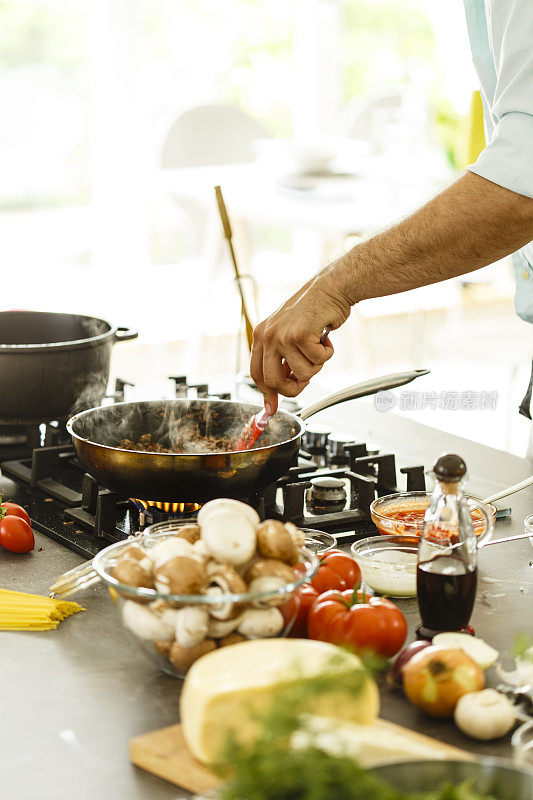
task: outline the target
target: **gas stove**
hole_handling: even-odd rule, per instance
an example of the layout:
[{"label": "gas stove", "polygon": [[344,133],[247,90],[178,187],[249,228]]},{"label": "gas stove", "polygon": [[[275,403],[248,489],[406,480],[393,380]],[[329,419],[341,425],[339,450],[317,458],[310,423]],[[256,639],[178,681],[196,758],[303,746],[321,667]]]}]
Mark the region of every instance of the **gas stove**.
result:
[{"label": "gas stove", "polygon": [[[101,486],[81,467],[63,423],[13,431],[0,430],[0,492],[3,498],[20,504],[29,511],[33,528],[86,558],[91,558],[103,547],[132,535],[149,524],[171,518],[193,521],[200,506],[193,503],[152,503],[122,496]],[[350,437],[321,426],[309,424],[298,457],[287,474],[263,491],[240,499],[256,508],[262,519],[273,518],[293,522],[302,527],[329,532],[342,544],[377,533],[370,517],[370,504],[376,497],[405,489],[409,491],[425,489],[424,467],[420,465],[401,468],[403,489],[398,487],[395,454],[382,452]],[[185,376],[172,376],[176,397],[213,397],[229,399],[230,393],[211,394],[207,384],[189,384]],[[107,402],[122,400],[129,383],[117,379],[115,392]]]}]

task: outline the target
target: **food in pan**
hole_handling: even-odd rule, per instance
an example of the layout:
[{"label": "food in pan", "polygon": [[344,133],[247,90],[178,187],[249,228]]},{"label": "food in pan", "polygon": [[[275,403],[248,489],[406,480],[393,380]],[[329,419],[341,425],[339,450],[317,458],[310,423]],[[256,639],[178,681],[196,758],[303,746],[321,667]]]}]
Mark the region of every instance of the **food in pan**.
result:
[{"label": "food in pan", "polygon": [[[113,567],[113,576],[122,586],[115,586],[120,596],[126,600],[122,610],[123,622],[137,637],[152,644],[154,651],[168,659],[177,672],[184,673],[196,659],[210,650],[247,639],[276,637],[286,629],[288,622],[280,609],[303,579],[311,576],[316,562],[309,553],[310,562],[302,565],[301,549],[305,541],[304,534],[293,524],[270,520],[261,523],[257,512],[248,505],[229,499],[218,499],[204,505],[198,515],[198,523],[181,526],[176,534],[160,536],[141,544],[133,543],[123,551]],[[156,590],[152,599],[137,592],[141,588]]]},{"label": "food in pan", "polygon": [[198,436],[187,440],[179,441],[172,447],[165,447],[161,443],[152,441],[152,435],[149,433],[143,435],[135,442],[125,438],[119,441],[119,447],[126,450],[141,452],[164,453],[193,453],[204,452],[206,453],[229,452],[234,449],[234,440],[226,437],[204,436]]}]

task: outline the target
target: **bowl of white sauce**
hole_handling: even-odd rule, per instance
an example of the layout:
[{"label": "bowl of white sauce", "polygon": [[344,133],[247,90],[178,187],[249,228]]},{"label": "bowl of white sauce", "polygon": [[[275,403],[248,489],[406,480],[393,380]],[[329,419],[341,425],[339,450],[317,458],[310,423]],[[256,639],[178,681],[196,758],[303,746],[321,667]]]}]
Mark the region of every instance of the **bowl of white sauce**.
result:
[{"label": "bowl of white sauce", "polygon": [[393,536],[380,535],[355,542],[351,546],[352,555],[360,567],[363,581],[377,593],[396,598],[416,596],[417,561],[418,551],[418,538],[403,535]]}]

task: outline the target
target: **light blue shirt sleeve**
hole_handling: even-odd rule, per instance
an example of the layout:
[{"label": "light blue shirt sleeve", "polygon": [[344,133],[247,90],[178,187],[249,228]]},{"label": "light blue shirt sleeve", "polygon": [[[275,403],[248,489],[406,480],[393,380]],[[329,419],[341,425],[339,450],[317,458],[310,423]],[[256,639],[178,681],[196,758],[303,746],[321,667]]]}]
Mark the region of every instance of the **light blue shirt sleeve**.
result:
[{"label": "light blue shirt sleeve", "polygon": [[490,122],[487,126],[489,137],[487,145],[474,164],[468,166],[469,170],[497,184],[523,195],[533,198],[533,0],[484,0],[488,38],[486,51],[473,52],[474,61],[482,84],[485,89],[484,106]]}]

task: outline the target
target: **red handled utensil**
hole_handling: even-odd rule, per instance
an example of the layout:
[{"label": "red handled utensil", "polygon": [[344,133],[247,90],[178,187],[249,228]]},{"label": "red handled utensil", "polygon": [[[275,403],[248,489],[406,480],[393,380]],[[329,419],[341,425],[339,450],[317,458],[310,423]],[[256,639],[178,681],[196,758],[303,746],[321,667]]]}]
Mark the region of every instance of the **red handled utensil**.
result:
[{"label": "red handled utensil", "polygon": [[247,422],[235,444],[235,451],[247,450],[253,447],[253,446],[264,431],[272,415],[267,413],[266,409],[263,409],[256,414]]}]

